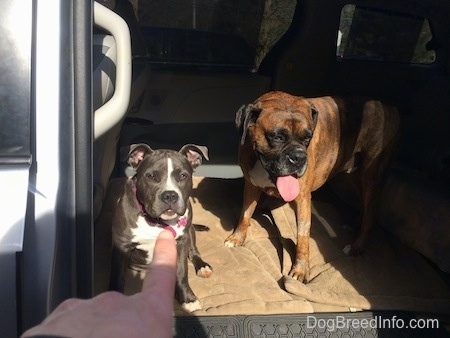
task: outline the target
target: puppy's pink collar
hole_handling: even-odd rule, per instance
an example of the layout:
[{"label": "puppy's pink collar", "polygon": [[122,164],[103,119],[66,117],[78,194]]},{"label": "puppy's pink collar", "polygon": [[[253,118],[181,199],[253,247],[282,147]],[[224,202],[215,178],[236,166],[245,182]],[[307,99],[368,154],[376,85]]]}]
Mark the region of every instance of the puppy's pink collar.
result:
[{"label": "puppy's pink collar", "polygon": [[158,218],[156,219],[151,217],[147,215],[144,215],[145,219],[147,223],[151,226],[155,226],[160,227],[171,232],[174,237],[177,237],[177,233],[175,229],[175,228],[179,228],[184,227],[187,225],[187,217],[183,215],[183,216],[178,217],[176,224],[172,225],[165,223],[162,219]]},{"label": "puppy's pink collar", "polygon": [[162,228],[171,232],[174,237],[177,237],[177,233],[175,229],[175,227],[181,228],[179,227],[185,227],[187,223],[187,218],[186,216],[182,216],[178,218],[176,225],[170,225],[163,222],[158,222],[158,223]]}]

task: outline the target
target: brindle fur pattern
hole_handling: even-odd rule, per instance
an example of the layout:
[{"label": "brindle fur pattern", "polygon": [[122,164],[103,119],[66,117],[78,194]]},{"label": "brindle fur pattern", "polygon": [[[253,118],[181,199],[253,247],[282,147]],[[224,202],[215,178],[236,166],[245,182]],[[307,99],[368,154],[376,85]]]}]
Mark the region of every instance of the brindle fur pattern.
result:
[{"label": "brindle fur pattern", "polygon": [[[362,251],[371,229],[376,221],[376,211],[385,172],[396,146],[399,136],[400,119],[396,108],[376,100],[360,98],[326,97],[308,98],[275,91],[264,94],[253,103],[241,107],[236,116],[236,125],[242,132],[238,160],[245,177],[243,206],[239,222],[233,234],[225,241],[225,245],[230,247],[239,246],[244,243],[248,227],[262,191],[272,196],[280,196],[273,182],[279,176],[291,174],[298,178],[300,193],[291,203],[297,215],[297,243],[296,258],[289,275],[301,281],[308,282],[309,270],[309,240],[311,221],[311,193],[320,187],[335,174],[341,171],[358,173],[356,183],[360,190],[362,213],[359,233],[351,246],[350,254],[358,254]],[[255,177],[255,169],[258,165],[263,167],[262,173],[267,172],[267,180],[262,180]],[[296,161],[286,161],[294,152]]]}]

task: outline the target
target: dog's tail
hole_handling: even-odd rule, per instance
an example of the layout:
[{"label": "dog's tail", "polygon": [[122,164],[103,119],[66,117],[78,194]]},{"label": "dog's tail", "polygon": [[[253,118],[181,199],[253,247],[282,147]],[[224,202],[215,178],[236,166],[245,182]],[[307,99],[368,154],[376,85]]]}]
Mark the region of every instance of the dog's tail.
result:
[{"label": "dog's tail", "polygon": [[208,231],[211,229],[208,226],[196,224],[192,224],[195,230],[198,231]]}]

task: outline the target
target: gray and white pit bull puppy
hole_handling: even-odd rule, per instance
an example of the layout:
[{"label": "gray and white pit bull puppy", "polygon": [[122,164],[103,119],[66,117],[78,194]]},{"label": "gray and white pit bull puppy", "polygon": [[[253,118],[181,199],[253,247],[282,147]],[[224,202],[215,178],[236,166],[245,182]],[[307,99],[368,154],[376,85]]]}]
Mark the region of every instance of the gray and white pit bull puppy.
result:
[{"label": "gray and white pit bull puppy", "polygon": [[117,283],[113,288],[123,292],[124,272],[128,266],[140,266],[144,269],[151,262],[156,238],[163,229],[170,230],[177,241],[177,280],[175,292],[175,297],[185,310],[193,311],[201,308],[200,302],[194,294],[189,285],[187,259],[191,260],[199,277],[209,277],[212,272],[212,267],[202,259],[196,245],[195,230],[192,224],[192,208],[189,198],[192,188],[192,178],[193,170],[201,164],[203,158],[208,159],[208,148],[188,143],[178,151],[165,149],[153,150],[146,144],[135,144],[130,147],[127,158],[128,165],[134,170],[133,177],[128,179],[124,190],[118,201],[112,226],[115,260],[118,265],[114,266],[112,280]]}]

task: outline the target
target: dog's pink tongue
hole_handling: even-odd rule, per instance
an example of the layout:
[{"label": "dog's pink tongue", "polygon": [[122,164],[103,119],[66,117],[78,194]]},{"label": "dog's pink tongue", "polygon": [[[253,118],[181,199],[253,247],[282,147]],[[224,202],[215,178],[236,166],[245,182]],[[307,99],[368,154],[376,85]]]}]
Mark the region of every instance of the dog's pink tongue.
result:
[{"label": "dog's pink tongue", "polygon": [[277,178],[276,183],[277,188],[281,196],[285,202],[289,202],[292,201],[298,196],[299,192],[299,186],[298,179],[294,177],[289,175],[290,176],[282,176]]}]

